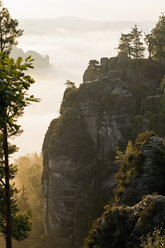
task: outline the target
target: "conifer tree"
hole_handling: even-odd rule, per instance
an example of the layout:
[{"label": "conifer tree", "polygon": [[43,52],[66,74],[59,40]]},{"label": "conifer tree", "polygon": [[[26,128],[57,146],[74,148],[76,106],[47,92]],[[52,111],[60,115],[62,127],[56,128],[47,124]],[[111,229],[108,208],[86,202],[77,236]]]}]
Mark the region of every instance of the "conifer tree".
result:
[{"label": "conifer tree", "polygon": [[132,38],[131,34],[127,33],[129,34],[123,34],[122,32],[121,37],[119,43],[119,45],[117,49],[119,50],[119,54],[125,55],[126,56],[130,58],[131,58],[132,49],[131,44]]},{"label": "conifer tree", "polygon": [[99,62],[96,60],[90,60],[89,62],[88,69],[90,69],[98,71],[100,70]]},{"label": "conifer tree", "polygon": [[19,196],[18,204],[22,212],[26,213],[29,209],[30,211],[30,207],[28,201],[27,192],[25,186],[24,188],[24,183],[21,190],[20,198]]},{"label": "conifer tree", "polygon": [[159,20],[155,27],[151,32],[151,36],[153,41],[153,49],[152,47],[153,58],[158,59],[156,60],[160,61],[165,58],[165,16],[163,13],[159,18]]},{"label": "conifer tree", "polygon": [[137,25],[134,25],[136,26],[132,29],[131,33],[132,41],[132,53],[131,53],[133,58],[135,59],[139,59],[144,57],[144,51],[145,49],[142,42],[141,43],[142,31],[139,31],[137,27]]},{"label": "conifer tree", "polygon": [[144,39],[147,46],[148,53],[149,55],[149,59],[153,58],[152,57],[153,51],[154,41],[151,33],[149,34],[145,34],[145,38]]},{"label": "conifer tree", "polygon": [[3,5],[1,0],[0,3],[0,51],[4,51],[8,54],[9,54],[11,50],[13,45],[17,45],[17,43],[16,39],[22,35],[24,30],[18,29],[18,22],[16,19],[12,19],[9,12],[7,8],[3,8]]},{"label": "conifer tree", "polygon": [[3,233],[6,241],[6,248],[12,248],[12,238],[19,240],[25,239],[29,230],[30,232],[30,226],[29,215],[23,214],[22,216],[19,212],[18,206],[14,199],[14,195],[16,191],[15,187],[11,185],[10,181],[14,178],[16,171],[12,164],[9,163],[10,154],[15,151],[15,147],[9,145],[9,139],[21,133],[21,129],[17,122],[18,117],[22,115],[25,107],[33,101],[39,101],[33,95],[29,96],[27,92],[30,87],[34,82],[34,81],[29,75],[25,75],[24,71],[28,70],[28,68],[32,68],[32,60],[29,56],[25,61],[25,63],[22,63],[22,58],[20,57],[15,61],[11,58],[4,52],[0,52],[0,133],[1,141],[0,145],[1,149],[0,182],[1,204],[0,213],[1,217],[0,228],[0,232]]},{"label": "conifer tree", "polygon": [[17,45],[17,38],[22,35],[23,31],[17,28],[18,26],[18,21],[11,18],[8,9],[2,7],[2,1],[0,1],[0,221],[0,232],[4,234],[6,244],[6,248],[12,248],[12,238],[19,240],[26,238],[28,232],[31,228],[30,218],[30,214],[20,214],[18,206],[14,198],[15,193],[17,193],[15,186],[11,184],[11,179],[15,178],[16,169],[9,161],[10,155],[16,151],[16,146],[10,145],[9,140],[12,137],[21,133],[20,127],[17,123],[17,118],[23,114],[24,107],[25,107],[32,101],[38,101],[32,96],[28,96],[26,92],[34,81],[30,76],[23,74],[28,68],[32,68],[32,61],[30,57],[28,57],[23,65],[21,56],[16,62],[11,58],[9,58],[9,54],[12,48],[12,45]]}]

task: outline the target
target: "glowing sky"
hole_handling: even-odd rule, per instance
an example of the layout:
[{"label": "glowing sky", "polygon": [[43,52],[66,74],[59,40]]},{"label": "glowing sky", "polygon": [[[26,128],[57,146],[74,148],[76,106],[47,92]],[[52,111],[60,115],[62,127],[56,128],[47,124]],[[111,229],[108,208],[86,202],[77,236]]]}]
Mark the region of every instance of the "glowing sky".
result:
[{"label": "glowing sky", "polygon": [[21,18],[49,18],[63,16],[74,16],[98,20],[114,20],[112,21],[121,20],[141,20],[145,21],[150,20],[157,20],[161,12],[165,11],[165,0],[3,0],[5,6],[9,9],[12,16],[18,19]]}]

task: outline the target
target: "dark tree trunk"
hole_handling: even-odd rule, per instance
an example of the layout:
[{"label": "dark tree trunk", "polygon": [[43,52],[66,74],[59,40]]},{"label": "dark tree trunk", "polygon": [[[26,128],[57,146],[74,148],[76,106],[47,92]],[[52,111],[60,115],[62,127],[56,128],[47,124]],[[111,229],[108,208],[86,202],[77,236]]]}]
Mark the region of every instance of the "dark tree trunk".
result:
[{"label": "dark tree trunk", "polygon": [[8,139],[7,126],[6,123],[4,127],[3,140],[3,146],[5,161],[5,194],[6,212],[6,248],[12,248],[11,231],[11,207],[10,190],[10,185],[9,181],[10,177],[9,164],[8,144]]}]

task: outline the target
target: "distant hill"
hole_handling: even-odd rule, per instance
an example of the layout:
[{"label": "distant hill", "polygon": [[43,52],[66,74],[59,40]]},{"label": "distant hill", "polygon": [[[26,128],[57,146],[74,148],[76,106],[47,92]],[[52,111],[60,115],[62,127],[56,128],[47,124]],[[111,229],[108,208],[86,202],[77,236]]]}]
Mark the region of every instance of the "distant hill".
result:
[{"label": "distant hill", "polygon": [[24,59],[29,56],[31,56],[34,60],[33,64],[34,68],[34,72],[37,73],[41,74],[46,72],[50,68],[49,57],[48,55],[44,56],[35,51],[31,50],[30,50],[26,52],[25,52],[21,49],[16,47],[16,46],[14,47],[13,48],[11,53],[11,57],[14,57],[12,58],[17,59],[19,57],[23,57],[23,59]]},{"label": "distant hill", "polygon": [[42,34],[49,33],[47,34],[54,33],[58,33],[63,31],[64,30],[72,31],[77,32],[84,32],[105,30],[118,31],[130,28],[132,28],[136,23],[140,29],[141,28],[146,31],[151,30],[155,24],[157,22],[151,21],[146,22],[124,21],[93,21],[76,17],[57,17],[59,18],[45,19],[22,19],[19,21],[20,25],[21,28],[25,30],[25,34]]}]

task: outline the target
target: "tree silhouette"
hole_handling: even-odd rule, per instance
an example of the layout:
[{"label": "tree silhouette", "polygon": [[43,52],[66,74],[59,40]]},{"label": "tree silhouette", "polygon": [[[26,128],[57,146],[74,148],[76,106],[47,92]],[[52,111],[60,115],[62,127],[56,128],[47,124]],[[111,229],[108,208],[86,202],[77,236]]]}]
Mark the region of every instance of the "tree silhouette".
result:
[{"label": "tree silhouette", "polygon": [[141,43],[142,31],[139,31],[137,27],[137,25],[134,25],[136,26],[132,29],[131,33],[132,43],[132,53],[131,53],[133,58],[136,59],[143,58],[144,56],[144,51],[145,49],[142,42]]},{"label": "tree silhouette", "polygon": [[0,1],[0,51],[4,51],[8,54],[9,54],[12,48],[12,45],[17,45],[17,43],[16,39],[22,35],[23,34],[23,30],[17,28],[18,26],[18,22],[16,19],[12,19],[9,12],[7,8],[3,8],[2,5],[3,7],[2,1]]}]

